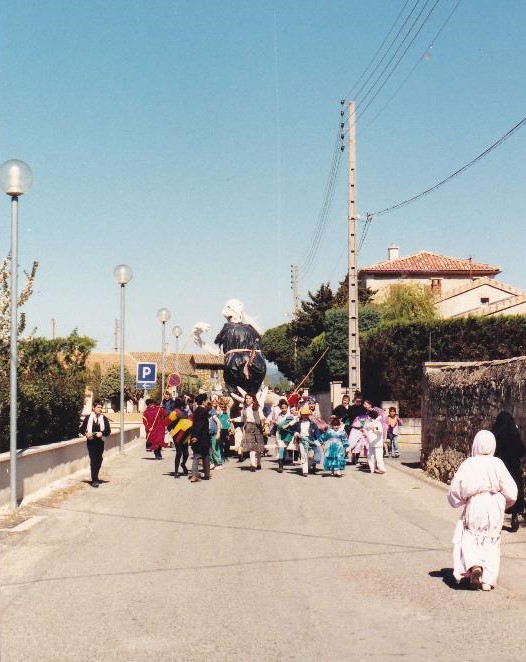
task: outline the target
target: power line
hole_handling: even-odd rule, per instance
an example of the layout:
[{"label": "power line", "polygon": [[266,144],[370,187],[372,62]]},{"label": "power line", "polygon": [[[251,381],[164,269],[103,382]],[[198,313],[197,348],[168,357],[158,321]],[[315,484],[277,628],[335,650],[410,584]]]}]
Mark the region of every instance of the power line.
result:
[{"label": "power line", "polygon": [[[436,8],[440,0],[435,0],[435,2],[426,16],[415,34],[383,82],[362,111],[360,106],[360,112],[356,119],[356,122],[364,114],[377,97],[380,92],[389,80],[410,48]],[[418,19],[422,12],[421,12],[417,18]]]},{"label": "power line", "polygon": [[332,203],[337,176],[343,150],[342,123],[340,123],[335,141],[331,165],[325,190],[322,206],[318,215],[317,225],[306,255],[300,266],[302,276],[309,272],[313,264],[319,248],[325,227],[327,223],[329,213]]},{"label": "power line", "polygon": [[[399,52],[413,31],[424,11],[432,0],[425,0],[419,12],[403,36],[402,40],[396,45],[398,38],[401,34],[407,23],[419,4],[420,0],[416,1],[403,24],[381,59],[378,63],[366,82],[368,83],[376,72],[379,67],[395,45],[396,47],[385,65],[368,88],[361,98],[360,97],[364,84],[355,96],[356,106],[356,113],[360,110],[362,106],[372,93],[375,99],[378,93],[375,94],[375,89]],[[393,68],[387,79],[388,80],[399,64],[400,60]],[[381,85],[380,89],[384,86],[386,81]],[[423,24],[428,20],[425,19]]]},{"label": "power line", "polygon": [[[347,95],[346,98],[355,98],[354,90],[358,86],[360,82],[374,62],[377,56],[378,56],[398,21],[409,3],[410,0],[406,0],[406,1],[391,27],[385,37],[381,44],[360,76]],[[371,77],[386,56],[392,44],[396,39],[405,25],[409,17],[407,17],[406,20],[400,29],[395,38],[387,49],[382,59],[376,66],[376,67],[364,84],[367,84]],[[420,0],[416,0],[412,12],[414,9]]]},{"label": "power line", "polygon": [[407,75],[374,117],[366,126],[361,129],[361,132],[366,131],[378,118],[402,88],[421,62],[427,57],[429,52],[453,16],[462,1],[463,0],[457,0],[455,5],[433,38],[429,43],[426,49],[419,58]]},{"label": "power line", "polygon": [[440,181],[433,186],[418,194],[399,203],[390,206],[384,209],[368,214],[368,217],[372,218],[383,215],[408,205],[413,202],[429,194],[447,183],[465,171],[498,147],[516,132],[526,124],[526,116],[513,127],[496,141],[473,159],[454,172],[444,179]]}]

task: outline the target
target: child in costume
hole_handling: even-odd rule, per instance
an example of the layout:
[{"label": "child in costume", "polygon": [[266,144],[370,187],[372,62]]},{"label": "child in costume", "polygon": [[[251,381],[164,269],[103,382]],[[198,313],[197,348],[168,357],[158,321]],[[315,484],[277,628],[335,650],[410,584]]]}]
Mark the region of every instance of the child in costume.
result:
[{"label": "child in costume", "polygon": [[333,476],[341,477],[346,465],[346,449],[349,444],[347,436],[342,428],[340,419],[336,416],[331,416],[329,429],[322,433],[319,440],[324,446],[324,456],[323,467],[325,471],[330,471]]},{"label": "child in costume", "polygon": [[362,451],[365,451],[365,455],[367,456],[369,447],[369,441],[366,433],[364,429],[365,423],[369,420],[367,414],[361,414],[353,419],[351,430],[349,436],[349,449],[351,453],[351,460],[352,464],[357,464]]}]

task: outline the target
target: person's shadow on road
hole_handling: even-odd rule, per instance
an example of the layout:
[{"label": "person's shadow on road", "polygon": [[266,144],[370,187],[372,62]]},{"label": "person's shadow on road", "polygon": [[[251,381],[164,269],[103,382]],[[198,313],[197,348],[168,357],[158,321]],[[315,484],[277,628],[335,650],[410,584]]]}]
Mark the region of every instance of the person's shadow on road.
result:
[{"label": "person's shadow on road", "polygon": [[454,590],[471,590],[469,583],[462,581],[458,584],[453,575],[453,568],[442,568],[441,570],[431,571],[428,573],[430,577],[441,578],[444,584],[450,588]]}]

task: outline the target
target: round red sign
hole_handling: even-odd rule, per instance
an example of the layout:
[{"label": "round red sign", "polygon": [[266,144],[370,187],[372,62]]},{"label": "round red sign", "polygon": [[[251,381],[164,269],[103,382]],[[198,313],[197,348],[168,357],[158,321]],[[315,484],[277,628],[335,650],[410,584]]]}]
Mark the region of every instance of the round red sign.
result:
[{"label": "round red sign", "polygon": [[180,385],[181,381],[181,377],[176,373],[171,373],[168,377],[168,386],[172,387],[176,387]]}]

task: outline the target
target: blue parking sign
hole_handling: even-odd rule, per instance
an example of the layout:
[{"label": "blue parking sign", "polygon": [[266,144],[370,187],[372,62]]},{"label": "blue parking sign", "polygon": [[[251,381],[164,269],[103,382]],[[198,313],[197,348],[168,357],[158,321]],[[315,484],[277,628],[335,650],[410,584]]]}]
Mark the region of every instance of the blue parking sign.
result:
[{"label": "blue parking sign", "polygon": [[137,363],[137,369],[136,380],[137,384],[141,384],[144,389],[147,383],[149,385],[156,383],[157,377],[157,363]]}]

